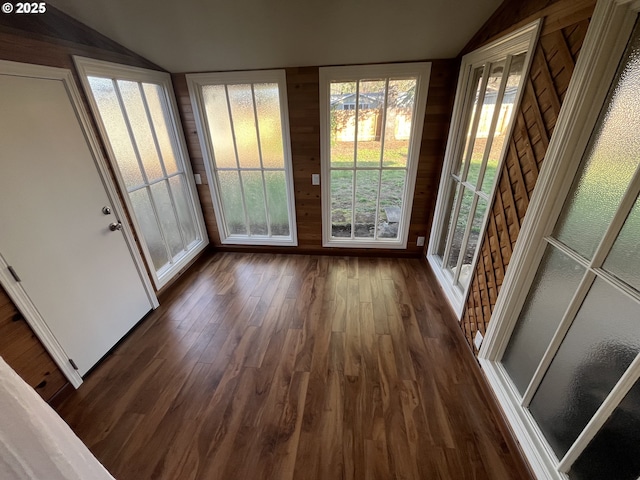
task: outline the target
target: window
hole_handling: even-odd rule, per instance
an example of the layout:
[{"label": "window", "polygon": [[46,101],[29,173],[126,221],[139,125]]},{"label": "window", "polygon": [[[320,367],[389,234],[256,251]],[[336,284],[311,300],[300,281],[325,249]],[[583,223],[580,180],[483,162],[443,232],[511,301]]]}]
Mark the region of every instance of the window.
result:
[{"label": "window", "polygon": [[200,208],[182,134],[176,114],[175,102],[169,74],[76,57],[76,64],[104,141],[121,190],[126,193],[124,200],[127,206],[156,287],[161,288],[208,244]]},{"label": "window", "polygon": [[539,176],[478,359],[537,478],[578,480],[602,478],[637,479],[640,473],[640,287],[640,259],[638,243],[640,232],[640,144],[636,130],[640,127],[640,106],[636,100],[640,81],[640,23],[637,4],[605,0],[597,4],[547,150],[545,162]]},{"label": "window", "polygon": [[406,248],[422,129],[424,119],[430,67],[427,63],[320,68],[322,174],[323,246],[373,248]]},{"label": "window", "polygon": [[212,188],[212,196],[222,243],[229,244],[274,245],[297,245],[288,119],[285,72],[271,71],[187,75],[187,78],[198,131]]},{"label": "window", "polygon": [[513,119],[531,58],[529,54],[536,39],[537,23],[523,28],[509,37],[467,55],[463,58],[454,109],[454,115],[447,146],[435,217],[428,250],[428,258],[448,297],[455,310],[461,315],[465,299],[478,254],[495,188],[495,181],[505,156]]}]

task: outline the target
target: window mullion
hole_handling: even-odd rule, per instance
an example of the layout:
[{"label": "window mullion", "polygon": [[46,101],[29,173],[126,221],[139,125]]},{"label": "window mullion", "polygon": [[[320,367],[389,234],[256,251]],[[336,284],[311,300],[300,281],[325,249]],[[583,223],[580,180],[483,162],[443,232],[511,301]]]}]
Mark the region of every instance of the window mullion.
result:
[{"label": "window mullion", "polygon": [[[488,79],[490,74],[490,64],[488,61],[484,66],[477,105],[472,122],[471,130],[469,134],[465,158],[462,159],[464,169],[460,177],[466,181],[473,151],[473,146],[475,142],[478,128],[482,112]],[[463,156],[465,153],[464,148],[463,150]]]},{"label": "window mullion", "polygon": [[640,193],[640,167],[637,167],[635,172],[625,192],[618,208],[608,227],[606,232],[596,250],[591,263],[591,268],[600,268],[604,262],[615,242]]},{"label": "window mullion", "polygon": [[376,205],[374,229],[374,239],[377,240],[378,238],[379,222],[380,200],[381,189],[382,177],[382,171],[384,170],[380,167],[378,177],[378,185],[377,192]]},{"label": "window mullion", "polygon": [[355,125],[354,134],[354,160],[352,184],[352,194],[351,229],[351,240],[355,239],[356,198],[357,178],[357,157],[358,149],[359,109],[359,94],[360,80],[356,80],[356,95],[355,110],[354,127]]},{"label": "window mullion", "polygon": [[140,152],[137,145],[129,117],[125,107],[123,98],[116,80],[112,79],[114,89],[128,133],[130,137],[130,141],[134,150],[140,171],[143,178],[156,223],[167,255],[167,259],[169,263],[172,263],[172,255],[168,243],[167,237],[159,217],[157,206],[149,185],[149,181],[145,171]]},{"label": "window mullion", "polygon": [[560,472],[567,473],[578,458],[591,441],[602,428],[618,406],[640,378],[640,353],[639,353],[604,400],[596,412],[569,449],[559,463],[558,468]]},{"label": "window mullion", "polygon": [[183,248],[185,251],[187,248],[186,237],[177,212],[175,201],[168,178],[164,160],[159,144],[154,124],[153,123],[145,93],[141,83],[139,81],[137,84],[145,112],[148,124],[149,125],[153,140],[163,174],[163,180],[166,180],[166,185],[173,213],[175,218]]},{"label": "window mullion", "polygon": [[476,190],[481,190],[487,164],[492,146],[498,121],[500,117],[502,105],[509,75],[513,55],[508,55],[505,61],[503,73],[501,79],[501,83],[496,98],[496,102],[485,147],[478,177]]},{"label": "window mullion", "polygon": [[261,144],[261,141],[259,125],[257,113],[257,106],[255,96],[254,84],[251,82],[251,90],[256,134],[259,157],[261,177],[262,181],[264,198],[265,216],[267,224],[267,235],[271,238],[271,229],[270,212],[268,202],[266,184],[264,173],[264,168]]},{"label": "window mullion", "polygon": [[[446,268],[451,251],[452,245],[458,217],[460,212],[462,202],[462,198],[464,194],[466,187],[460,183],[456,183],[455,187],[460,189],[452,214],[450,224],[449,231],[447,234],[447,239],[445,247],[445,251],[443,253],[443,260],[442,262],[443,268]],[[454,194],[455,196],[455,189]]]},{"label": "window mullion", "polygon": [[461,244],[458,260],[457,261],[456,270],[454,274],[453,284],[455,285],[458,281],[460,274],[461,268],[463,263],[467,248],[474,217],[478,202],[478,195],[474,194],[472,202],[469,213],[467,219],[467,223]]},{"label": "window mullion", "polygon": [[225,84],[224,86],[228,112],[232,137],[234,148],[235,155],[240,188],[246,227],[247,235],[251,237],[251,233],[245,196],[238,151],[234,123],[231,109],[228,89],[228,85]]},{"label": "window mullion", "polygon": [[385,78],[385,92],[383,104],[383,110],[381,132],[380,169],[378,179],[378,184],[375,215],[374,232],[374,240],[378,240],[379,213],[380,207],[380,200],[382,176],[382,168],[384,160],[384,154],[386,131],[386,123],[388,103],[389,85],[389,78]]},{"label": "window mullion", "polygon": [[587,270],[584,275],[565,312],[529,384],[522,398],[521,403],[523,407],[528,408],[535,394],[552,362],[577,314],[593,283],[596,278],[596,274],[591,270]]},{"label": "window mullion", "polygon": [[118,85],[115,79],[111,79],[113,83],[114,91],[127,129],[133,149],[135,153],[137,162],[143,179],[144,185],[148,185],[149,181],[145,171],[140,152],[138,148],[128,114],[126,110],[122,96]]}]

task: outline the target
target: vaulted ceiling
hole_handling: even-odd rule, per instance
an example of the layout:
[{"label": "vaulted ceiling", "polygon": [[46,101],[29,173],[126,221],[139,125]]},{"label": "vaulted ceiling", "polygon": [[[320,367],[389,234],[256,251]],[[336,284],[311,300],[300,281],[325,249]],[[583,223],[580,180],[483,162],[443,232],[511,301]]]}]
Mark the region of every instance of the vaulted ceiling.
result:
[{"label": "vaulted ceiling", "polygon": [[449,58],[455,57],[502,1],[499,0],[198,0],[50,0],[53,6],[171,72],[214,71],[272,68],[296,66],[353,64]]}]

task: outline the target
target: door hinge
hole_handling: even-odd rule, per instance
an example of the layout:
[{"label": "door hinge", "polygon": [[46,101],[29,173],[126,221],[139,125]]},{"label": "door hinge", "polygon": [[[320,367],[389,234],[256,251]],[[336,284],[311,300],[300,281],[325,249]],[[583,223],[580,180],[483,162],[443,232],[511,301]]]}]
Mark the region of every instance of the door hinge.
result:
[{"label": "door hinge", "polygon": [[21,282],[21,280],[14,268],[12,266],[8,266],[7,268],[13,277],[16,282]]},{"label": "door hinge", "polygon": [[79,369],[75,362],[74,362],[72,358],[71,360],[69,357],[69,362],[74,369],[77,370]]}]

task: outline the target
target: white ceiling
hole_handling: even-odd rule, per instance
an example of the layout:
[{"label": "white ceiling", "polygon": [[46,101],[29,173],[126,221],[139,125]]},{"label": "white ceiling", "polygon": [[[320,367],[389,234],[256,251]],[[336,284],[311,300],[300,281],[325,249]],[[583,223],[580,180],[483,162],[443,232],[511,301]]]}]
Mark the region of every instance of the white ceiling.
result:
[{"label": "white ceiling", "polygon": [[319,65],[332,65],[454,58],[499,5],[500,0],[206,0],[49,0],[48,3],[171,72],[216,71]]}]

